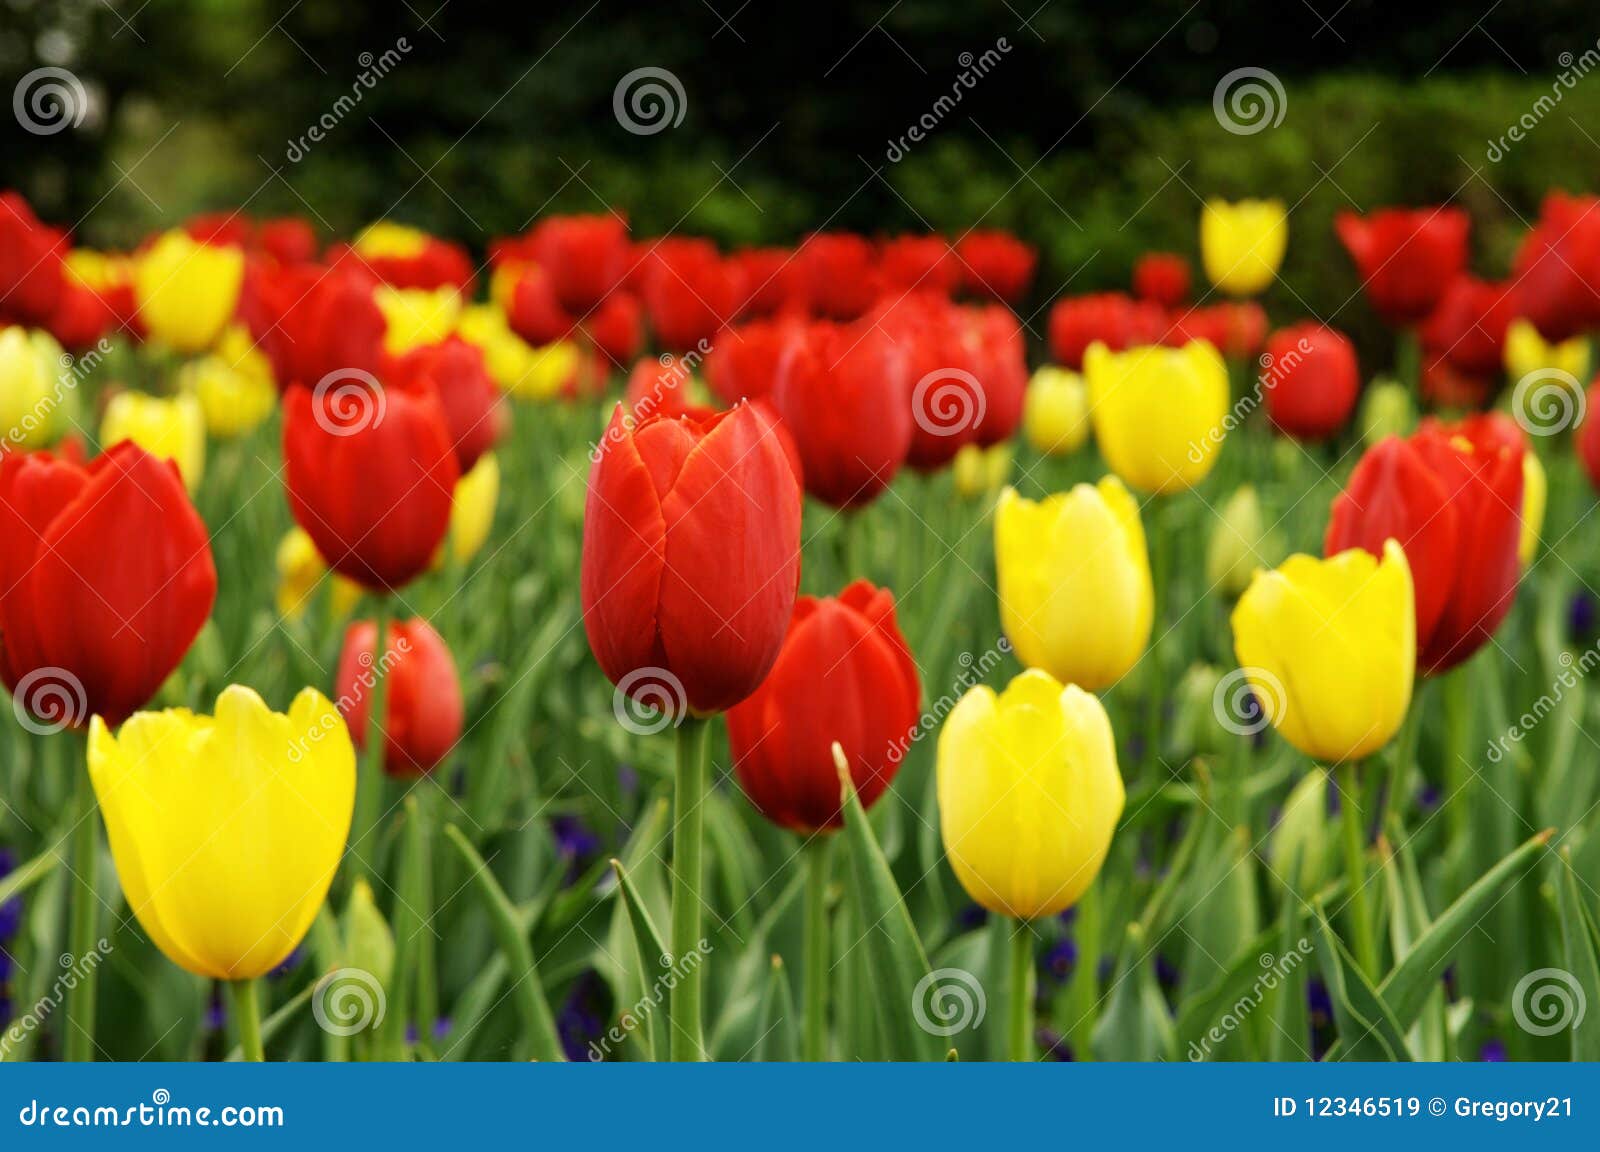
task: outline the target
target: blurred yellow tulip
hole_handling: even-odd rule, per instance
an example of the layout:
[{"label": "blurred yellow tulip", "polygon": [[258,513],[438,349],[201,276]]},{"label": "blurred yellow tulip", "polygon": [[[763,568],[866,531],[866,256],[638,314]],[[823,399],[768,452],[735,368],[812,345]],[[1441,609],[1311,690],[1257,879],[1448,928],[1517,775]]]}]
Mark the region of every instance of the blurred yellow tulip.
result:
[{"label": "blurred yellow tulip", "polygon": [[422,345],[436,343],[450,334],[457,326],[462,310],[460,294],[453,288],[447,286],[432,290],[420,289],[400,289],[380,284],[374,291],[374,298],[386,321],[384,349],[392,355],[401,355]]},{"label": "blurred yellow tulip", "polygon": [[428,234],[418,229],[384,220],[367,225],[356,237],[351,246],[364,257],[407,259],[421,255],[425,250],[429,240]]},{"label": "blurred yellow tulip", "polygon": [[71,369],[71,359],[48,332],[8,326],[0,331],[0,447],[38,447],[54,440],[70,417],[70,408],[77,380]]},{"label": "blurred yellow tulip", "polygon": [[1276,570],[1259,571],[1231,614],[1235,653],[1264,715],[1292,745],[1311,758],[1329,764],[1363,759],[1383,747],[1400,727],[1411,701],[1416,659],[1416,629],[1412,577],[1403,549],[1393,538],[1385,543],[1382,561],[1359,547],[1323,560],[1297,553]]},{"label": "blurred yellow tulip", "polygon": [[454,491],[449,530],[446,545],[452,558],[458,563],[464,563],[479,552],[487,540],[493,523],[500,483],[500,468],[495,453],[486,453],[458,481]]},{"label": "blurred yellow tulip", "polygon": [[1135,499],[1116,478],[1107,476],[1096,485],[1083,484],[1035,503],[1008,488],[1002,495],[995,516],[995,553],[1001,625],[1023,665],[1044,669],[1059,679],[1096,691],[1125,676],[1142,655],[1149,640],[1153,619],[1153,590],[1145,539]]},{"label": "blurred yellow tulip", "polygon": [[1537,553],[1548,497],[1548,483],[1545,467],[1530,444],[1523,454],[1523,467],[1524,485],[1521,515],[1522,527],[1518,550],[1521,563],[1526,566],[1531,563]]},{"label": "blurred yellow tulip", "polygon": [[1237,298],[1257,295],[1271,285],[1284,258],[1288,236],[1286,208],[1282,200],[1245,200],[1234,203],[1209,199],[1203,206],[1200,225],[1200,242],[1202,259],[1208,279],[1220,290]]},{"label": "blurred yellow tulip", "polygon": [[1581,390],[1582,382],[1589,377],[1590,347],[1587,337],[1577,336],[1563,342],[1546,342],[1533,323],[1521,317],[1512,321],[1506,331],[1503,354],[1507,375],[1513,385],[1524,378],[1537,373],[1546,378],[1563,379],[1574,389]]},{"label": "blurred yellow tulip", "polygon": [[230,439],[250,434],[268,418],[277,405],[278,394],[269,363],[242,327],[233,326],[224,333],[214,352],[185,365],[179,372],[179,388],[199,398],[208,433],[221,439]]},{"label": "blurred yellow tulip", "polygon": [[967,499],[976,499],[996,492],[1005,484],[1011,470],[1013,454],[1009,443],[1001,443],[988,448],[972,444],[963,445],[952,462],[953,484],[958,495]]},{"label": "blurred yellow tulip", "polygon": [[168,399],[131,391],[121,391],[112,397],[106,407],[100,427],[100,441],[103,448],[108,448],[123,440],[130,440],[153,456],[172,460],[177,466],[186,486],[191,493],[196,490],[203,474],[205,461],[205,419],[200,402],[193,394],[182,394]]},{"label": "blurred yellow tulip", "polygon": [[335,706],[312,688],[302,690],[285,715],[273,712],[253,690],[233,684],[218,696],[214,718],[180,709],[134,714],[114,736],[98,716],[91,721],[87,765],[104,818],[123,894],[148,936],[172,962],[197,975],[231,981],[253,979],[277,967],[300,943],[322,905],[346,844],[352,817],[356,781],[354,748],[343,718]]},{"label": "blurred yellow tulip", "polygon": [[275,564],[278,580],[275,599],[279,615],[289,619],[299,618],[313,599],[319,583],[325,576],[331,581],[330,608],[333,617],[343,618],[353,611],[362,594],[360,585],[328,569],[308,534],[297,526],[290,529],[281,540],[275,553]]},{"label": "blurred yellow tulip", "polygon": [[1115,354],[1099,341],[1090,345],[1083,360],[1096,442],[1110,467],[1130,486],[1149,493],[1168,493],[1193,487],[1211,471],[1225,435],[1229,401],[1227,367],[1217,350],[1206,341],[1194,340],[1179,348],[1143,346]]},{"label": "blurred yellow tulip", "polygon": [[1064,687],[1044,671],[1029,670],[1016,677],[1000,696],[986,685],[969,690],[945,719],[937,743],[937,787],[942,838],[954,872],[971,898],[991,911],[1022,919],[1054,915],[1076,903],[1100,871],[1126,800],[1110,723],[1099,700],[1075,686]]},{"label": "blurred yellow tulip", "polygon": [[1407,436],[1416,425],[1416,412],[1410,389],[1394,380],[1377,379],[1367,389],[1359,410],[1358,422],[1362,430],[1362,442],[1369,447],[1389,436]]},{"label": "blurred yellow tulip", "polygon": [[519,399],[545,400],[555,397],[578,369],[580,351],[574,343],[563,341],[537,348],[525,342],[511,330],[503,312],[493,305],[474,305],[463,310],[457,329],[459,336],[482,349],[491,376],[502,389]]},{"label": "blurred yellow tulip", "polygon": [[1029,384],[1026,396],[1023,425],[1025,436],[1034,450],[1047,455],[1067,455],[1078,451],[1088,439],[1090,424],[1087,388],[1080,374],[1059,367],[1046,365],[1035,372]]},{"label": "blurred yellow tulip", "polygon": [[198,243],[182,231],[169,231],[135,259],[134,288],[141,318],[151,337],[180,352],[193,353],[205,350],[216,340],[234,314],[244,275],[244,258],[239,248]]}]

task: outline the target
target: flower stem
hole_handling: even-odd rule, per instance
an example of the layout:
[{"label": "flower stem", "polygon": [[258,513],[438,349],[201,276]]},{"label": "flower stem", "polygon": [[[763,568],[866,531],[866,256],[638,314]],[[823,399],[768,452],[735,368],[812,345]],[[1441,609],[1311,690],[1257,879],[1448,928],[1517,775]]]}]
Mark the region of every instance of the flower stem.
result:
[{"label": "flower stem", "polygon": [[391,607],[387,594],[377,598],[373,660],[370,670],[372,680],[363,751],[360,763],[350,853],[352,880],[367,878],[372,871],[368,857],[377,851],[376,826],[378,822],[383,780],[383,760],[386,739],[384,723],[387,718],[387,648]]},{"label": "flower stem", "polygon": [[1019,919],[1014,923],[1010,944],[1010,1009],[1008,1023],[1008,1058],[1015,1062],[1031,1062],[1034,1058],[1034,997],[1033,932],[1029,921]]},{"label": "flower stem", "polygon": [[[71,904],[68,956],[78,972],[76,984],[66,992],[68,1021],[64,1047],[66,1060],[70,1062],[92,1062],[94,1058],[94,1037],[96,1010],[96,967],[82,965],[83,958],[96,948],[98,921],[98,898],[95,887],[98,868],[98,824],[96,799],[86,763],[75,763],[73,767],[75,783],[75,803],[72,857],[73,882]],[[64,734],[59,741],[70,741],[74,738]]]},{"label": "flower stem", "polygon": [[674,967],[678,969],[669,997],[670,1050],[673,1061],[699,1061],[705,1058],[702,1034],[702,964],[683,965],[684,958],[698,949],[703,925],[702,891],[703,808],[707,786],[710,720],[689,716],[676,729],[677,755],[672,873],[671,948]]},{"label": "flower stem", "polygon": [[261,1026],[261,1016],[257,981],[251,979],[230,982],[243,1059],[248,1062],[264,1062],[265,1058]]},{"label": "flower stem", "polygon": [[1362,971],[1371,979],[1377,979],[1377,949],[1366,894],[1365,843],[1358,764],[1348,761],[1338,767],[1344,849],[1350,894],[1348,902],[1355,958]]},{"label": "flower stem", "polygon": [[803,1057],[808,1063],[827,1060],[827,1007],[831,963],[827,903],[831,837],[819,833],[805,847],[807,879],[804,929],[805,991]]}]

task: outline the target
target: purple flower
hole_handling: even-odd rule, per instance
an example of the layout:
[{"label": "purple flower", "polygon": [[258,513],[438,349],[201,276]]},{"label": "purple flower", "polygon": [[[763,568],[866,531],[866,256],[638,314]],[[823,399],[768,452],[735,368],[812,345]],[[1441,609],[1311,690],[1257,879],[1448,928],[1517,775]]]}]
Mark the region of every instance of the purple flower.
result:
[{"label": "purple flower", "polygon": [[1506,1043],[1500,1038],[1491,1038],[1485,1041],[1480,1050],[1480,1060],[1486,1062],[1506,1062],[1508,1058]]},{"label": "purple flower", "polygon": [[1044,953],[1042,966],[1045,973],[1058,982],[1064,982],[1070,977],[1076,966],[1078,955],[1078,948],[1075,940],[1069,936],[1063,936],[1053,943]]},{"label": "purple flower", "polygon": [[1569,632],[1573,642],[1587,645],[1595,635],[1597,619],[1597,607],[1595,598],[1585,591],[1578,591],[1570,603],[1568,616]]},{"label": "purple flower", "polygon": [[1073,1062],[1075,1058],[1072,1048],[1064,1037],[1045,1027],[1040,1027],[1036,1033],[1036,1042],[1044,1051],[1046,1060],[1061,1062]]}]

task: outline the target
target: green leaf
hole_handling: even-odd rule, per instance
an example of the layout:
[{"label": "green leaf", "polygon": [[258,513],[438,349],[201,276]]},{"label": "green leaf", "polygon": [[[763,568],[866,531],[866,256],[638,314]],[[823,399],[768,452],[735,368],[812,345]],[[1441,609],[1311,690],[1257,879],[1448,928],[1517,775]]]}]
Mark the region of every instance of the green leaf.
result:
[{"label": "green leaf", "polygon": [[798,1039],[795,1010],[791,986],[781,957],[775,954],[771,959],[770,977],[762,999],[758,1020],[758,1036],[756,1058],[764,1062],[794,1062],[798,1057]]},{"label": "green leaf", "polygon": [[1416,1020],[1451,954],[1498,898],[1502,889],[1521,877],[1533,865],[1552,834],[1548,829],[1529,839],[1488,870],[1436,919],[1379,986],[1378,991],[1402,1029],[1408,1029]]},{"label": "green leaf", "polygon": [[54,849],[48,849],[13,870],[0,879],[0,906],[5,904],[28,889],[49,874],[62,861],[59,852]]},{"label": "green leaf", "polygon": [[446,835],[467,867],[488,913],[499,947],[507,962],[513,999],[521,1019],[524,1041],[530,1045],[534,1059],[550,1062],[564,1061],[564,1054],[527,937],[526,926],[484,861],[456,826],[450,823],[445,829]]},{"label": "green leaf", "polygon": [[935,1060],[944,1049],[935,1037],[918,1025],[913,1009],[917,990],[930,975],[928,960],[889,865],[880,848],[846,769],[840,772],[846,838],[849,844],[852,890],[861,921],[863,943],[870,958],[875,1001],[888,1060]]},{"label": "green leaf", "polygon": [[1176,1057],[1176,1033],[1154,973],[1153,949],[1145,949],[1143,929],[1135,922],[1128,927],[1122,962],[1109,994],[1109,1002],[1091,1034],[1091,1049],[1096,1059],[1104,1061],[1170,1061]]},{"label": "green leaf", "polygon": [[[632,931],[635,963],[642,1001],[651,996],[653,987],[657,984],[661,967],[668,962],[670,954],[656,926],[620,860],[612,859],[611,864],[616,874],[619,894]],[[651,1060],[666,1059],[669,1044],[667,1015],[664,1004],[656,1003],[652,997],[648,1021],[648,1046]]]},{"label": "green leaf", "polygon": [[1315,910],[1318,932],[1317,951],[1334,1010],[1340,1041],[1341,1059],[1363,1061],[1411,1061],[1411,1056],[1400,1027],[1393,1014],[1333,931],[1327,920],[1325,909],[1319,905]]},{"label": "green leaf", "polygon": [[1226,971],[1205,989],[1184,999],[1180,1007],[1174,1039],[1193,1061],[1211,1054],[1210,1048],[1221,1041],[1206,1034],[1228,1014],[1240,1015],[1239,1008],[1249,998],[1263,970],[1260,957],[1268,956],[1281,935],[1281,929],[1276,926],[1257,936]]},{"label": "green leaf", "polygon": [[[1564,858],[1559,883],[1559,902],[1564,955],[1567,970],[1579,983],[1588,1005],[1600,1009],[1600,961],[1594,947],[1593,925],[1578,888],[1576,874]],[[1600,1010],[1590,1010],[1584,1013],[1571,1030],[1572,1060],[1585,1062],[1600,1060]]]}]

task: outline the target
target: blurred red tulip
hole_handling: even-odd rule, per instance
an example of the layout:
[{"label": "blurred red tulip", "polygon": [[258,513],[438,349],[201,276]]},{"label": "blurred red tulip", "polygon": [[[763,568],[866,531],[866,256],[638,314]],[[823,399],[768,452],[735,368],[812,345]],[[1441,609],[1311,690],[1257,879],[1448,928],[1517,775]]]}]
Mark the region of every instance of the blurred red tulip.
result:
[{"label": "blurred red tulip", "polygon": [[255,235],[255,222],[241,210],[200,213],[190,217],[181,227],[196,242],[217,246],[230,246],[245,249],[253,246]]},{"label": "blurred red tulip", "polygon": [[674,417],[690,415],[703,420],[715,413],[693,403],[688,388],[690,377],[677,360],[667,363],[646,356],[638,361],[629,372],[625,389],[624,403],[635,420],[643,420],[653,416]]},{"label": "blurred red tulip", "polygon": [[1587,388],[1585,415],[1578,427],[1575,438],[1578,454],[1592,485],[1600,491],[1600,375]]},{"label": "blurred red tulip", "polygon": [[0,321],[39,327],[45,326],[56,309],[63,279],[62,258],[68,247],[65,235],[39,221],[25,199],[14,191],[0,192]]},{"label": "blurred red tulip", "polygon": [[619,404],[594,457],[584,524],[581,594],[585,630],[599,665],[621,691],[676,716],[725,710],[751,694],[769,671],[781,646],[799,583],[800,488],[775,419],[746,402],[709,418],[650,418],[630,429]]},{"label": "blurred red tulip", "polygon": [[905,235],[886,240],[880,249],[879,266],[883,292],[933,292],[944,295],[952,293],[959,284],[961,269],[947,241],[942,237],[934,235]]},{"label": "blurred red tulip", "polygon": [[285,395],[283,441],[285,484],[292,514],[331,568],[375,591],[395,591],[428,568],[447,532],[459,467],[444,409],[434,387],[397,380],[387,387],[376,385],[371,377],[349,374],[331,378],[313,388],[293,388]]},{"label": "blurred red tulip", "polygon": [[217,580],[206,527],[190,502],[176,468],[124,440],[84,467],[46,453],[6,453],[0,460],[0,653],[5,682],[29,711],[47,723],[82,725],[95,713],[113,726],[147,703],[180,662],[211,612]]},{"label": "blurred red tulip", "polygon": [[983,404],[973,431],[973,440],[981,446],[989,447],[1009,439],[1021,423],[1028,379],[1025,341],[1020,323],[1008,307],[996,304],[967,309],[968,339],[974,341],[978,368],[976,372],[982,391]]},{"label": "blurred red tulip", "polygon": [[420,346],[388,362],[383,379],[412,392],[431,386],[439,398],[461,475],[467,473],[482,455],[491,450],[503,435],[510,420],[505,398],[489,373],[484,354],[480,348],[454,335],[438,343]]},{"label": "blurred red tulip", "polygon": [[629,292],[617,291],[609,295],[582,322],[583,331],[598,351],[618,367],[628,364],[638,355],[643,339],[641,308],[638,299]]},{"label": "blurred red tulip", "polygon": [[1438,304],[1448,286],[1466,267],[1470,219],[1464,211],[1449,207],[1427,207],[1415,209],[1385,208],[1363,217],[1348,211],[1335,215],[1335,232],[1354,262],[1368,300],[1391,327],[1407,327],[1424,320]]},{"label": "blurred red tulip", "polygon": [[852,232],[813,233],[803,241],[796,253],[792,267],[791,287],[798,303],[815,315],[842,321],[854,320],[864,314],[881,294],[882,282],[873,245],[865,238]]},{"label": "blurred red tulip", "polygon": [[472,260],[464,247],[431,235],[422,237],[419,251],[403,254],[361,250],[359,238],[355,246],[337,245],[329,252],[329,262],[337,264],[349,260],[364,266],[376,279],[395,288],[428,290],[449,287],[470,295],[475,276]]},{"label": "blurred red tulip", "polygon": [[1600,324],[1600,200],[1592,196],[1576,197],[1553,191],[1543,202],[1540,219],[1518,248],[1513,265],[1513,285],[1517,314],[1528,317],[1546,340],[1564,341]]},{"label": "blurred red tulip", "polygon": [[1274,425],[1287,434],[1301,440],[1321,440],[1337,434],[1349,420],[1359,394],[1360,379],[1355,347],[1342,333],[1313,322],[1306,322],[1275,331],[1267,342],[1261,377],[1268,414]]},{"label": "blurred red tulip", "polygon": [[589,215],[552,216],[542,219],[523,240],[513,242],[515,253],[538,264],[549,276],[556,299],[565,310],[576,315],[586,314],[623,283],[634,260],[626,220],[613,212]]},{"label": "blurred red tulip", "polygon": [[288,216],[263,220],[260,224],[257,235],[257,244],[260,250],[281,264],[288,265],[304,264],[315,261],[318,246],[316,233],[309,221],[299,217]]},{"label": "blurred red tulip", "polygon": [[431,771],[445,760],[461,736],[465,710],[455,662],[445,641],[425,619],[390,620],[382,660],[376,658],[376,625],[370,621],[353,621],[346,631],[335,677],[336,702],[347,723],[357,750],[365,747],[371,707],[370,698],[379,670],[384,677],[385,708],[381,726],[385,739],[383,768],[390,777],[413,778]]},{"label": "blurred red tulip", "polygon": [[1420,334],[1424,350],[1433,357],[1447,359],[1459,372],[1478,377],[1496,377],[1502,371],[1504,342],[1507,328],[1516,314],[1516,305],[1510,284],[1486,282],[1463,274],[1450,283],[1439,304],[1423,325]]},{"label": "blurred red tulip", "polygon": [[797,340],[803,336],[805,322],[793,315],[767,320],[752,321],[725,330],[718,335],[711,350],[705,359],[705,374],[711,390],[723,404],[731,406],[743,399],[757,399],[769,395],[776,380],[779,362]]},{"label": "blurred red tulip", "polygon": [[561,304],[556,294],[553,279],[544,269],[534,265],[525,265],[520,270],[512,288],[506,314],[508,325],[521,339],[537,347],[564,339],[572,333],[577,322]]},{"label": "blurred red tulip", "polygon": [[724,259],[709,240],[670,238],[653,242],[641,258],[646,271],[643,290],[644,303],[656,340],[665,347],[685,351],[710,340],[722,327],[733,320],[743,300],[739,269]]},{"label": "blurred red tulip", "polygon": [[45,327],[66,350],[77,352],[89,348],[122,324],[110,299],[74,279],[70,274],[65,275],[55,307]]},{"label": "blurred red tulip", "polygon": [[1140,257],[1134,265],[1132,280],[1134,293],[1140,299],[1153,302],[1168,310],[1176,310],[1187,301],[1190,289],[1191,271],[1188,261],[1178,254],[1164,252],[1151,252]]},{"label": "blurred red tulip", "polygon": [[905,358],[913,430],[905,462],[917,471],[932,472],[950,463],[962,447],[974,441],[988,402],[980,374],[989,374],[998,363],[1004,371],[1004,361],[990,358],[980,339],[981,327],[973,322],[978,310],[963,309],[935,296],[912,296],[883,302],[872,312],[872,324],[887,334]]},{"label": "blurred red tulip", "polygon": [[1192,340],[1206,340],[1229,360],[1253,360],[1262,349],[1267,334],[1268,320],[1264,309],[1254,301],[1225,301],[1211,306],[1190,309],[1172,318],[1163,343],[1180,347]]},{"label": "blurred red tulip", "polygon": [[1423,402],[1430,407],[1449,410],[1471,410],[1483,407],[1487,402],[1498,380],[1498,376],[1480,376],[1466,373],[1444,356],[1428,356],[1423,361],[1420,374],[1420,391]]},{"label": "blurred red tulip", "polygon": [[750,317],[768,316],[782,308],[788,298],[792,255],[791,250],[780,248],[756,248],[736,251],[726,258],[738,268],[744,296],[739,315]]},{"label": "blurred red tulip", "polygon": [[1075,371],[1081,370],[1084,352],[1094,341],[1102,342],[1112,351],[1159,343],[1169,330],[1163,310],[1154,303],[1136,300],[1120,292],[1061,298],[1051,309],[1048,321],[1048,335],[1052,359]]},{"label": "blurred red tulip", "polygon": [[841,825],[840,781],[831,750],[835,741],[843,748],[861,804],[871,806],[886,790],[898,770],[905,742],[917,727],[920,705],[920,681],[916,664],[897,626],[892,593],[857,580],[835,598],[799,597],[777,662],[755,693],[727,713],[730,750],[741,786],[762,815],[779,825],[805,834]]},{"label": "blurred red tulip", "polygon": [[1014,305],[1028,293],[1037,261],[1037,251],[1008,232],[996,230],[974,230],[959,239],[956,246],[963,290],[971,294],[995,298]]},{"label": "blurred red tulip", "polygon": [[261,351],[267,356],[281,390],[296,385],[312,386],[334,371],[357,371],[376,374],[381,368],[386,321],[373,296],[374,281],[348,263],[326,268],[316,265],[279,266],[256,260],[249,267],[239,310]]}]

